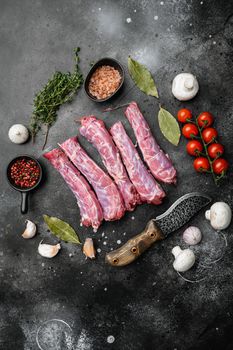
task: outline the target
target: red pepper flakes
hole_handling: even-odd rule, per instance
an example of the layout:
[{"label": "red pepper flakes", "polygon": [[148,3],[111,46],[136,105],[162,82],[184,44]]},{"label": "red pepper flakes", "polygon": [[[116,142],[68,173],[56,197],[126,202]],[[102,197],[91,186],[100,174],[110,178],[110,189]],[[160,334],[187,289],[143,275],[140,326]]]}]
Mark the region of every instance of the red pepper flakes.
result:
[{"label": "red pepper flakes", "polygon": [[15,185],[22,188],[30,188],[34,186],[37,183],[40,176],[40,170],[37,163],[34,161],[35,160],[22,158],[17,160],[11,165],[10,172],[10,176]]}]

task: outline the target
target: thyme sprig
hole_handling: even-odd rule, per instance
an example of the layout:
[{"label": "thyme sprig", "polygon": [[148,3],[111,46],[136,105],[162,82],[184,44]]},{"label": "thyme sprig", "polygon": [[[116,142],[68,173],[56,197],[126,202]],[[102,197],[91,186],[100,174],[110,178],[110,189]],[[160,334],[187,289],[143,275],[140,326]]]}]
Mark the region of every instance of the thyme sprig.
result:
[{"label": "thyme sprig", "polygon": [[83,83],[83,77],[79,67],[79,54],[80,48],[75,48],[75,68],[73,72],[69,72],[65,73],[57,71],[42,89],[37,94],[34,99],[34,107],[31,119],[30,127],[33,143],[36,136],[41,128],[45,127],[46,130],[45,139],[42,149],[44,149],[46,145],[48,137],[50,127],[53,125],[57,118],[57,112],[61,105],[68,102],[71,102],[75,94]]}]

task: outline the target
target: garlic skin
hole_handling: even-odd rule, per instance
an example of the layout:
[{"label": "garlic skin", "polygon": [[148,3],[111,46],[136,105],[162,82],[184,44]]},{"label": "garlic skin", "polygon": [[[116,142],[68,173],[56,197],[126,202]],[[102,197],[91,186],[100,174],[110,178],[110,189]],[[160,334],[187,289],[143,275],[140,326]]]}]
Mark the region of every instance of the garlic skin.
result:
[{"label": "garlic skin", "polygon": [[55,245],[43,244],[42,241],[41,241],[38,247],[38,251],[41,256],[48,258],[52,258],[56,256],[61,248],[61,245],[59,244]]},{"label": "garlic skin", "polygon": [[223,230],[227,228],[230,225],[232,217],[232,212],[230,207],[227,203],[223,202],[216,202],[211,206],[210,210],[207,210],[205,214],[206,219],[209,220],[212,227],[217,230]]},{"label": "garlic skin", "polygon": [[83,246],[83,252],[86,257],[86,258],[95,259],[96,252],[94,246],[92,238],[86,238],[85,242]]},{"label": "garlic skin", "polygon": [[16,144],[20,144],[24,143],[28,140],[29,136],[29,132],[27,128],[24,125],[20,124],[15,124],[13,125],[12,125],[8,132],[8,136],[11,142],[15,143]]},{"label": "garlic skin", "polygon": [[194,265],[195,261],[195,256],[192,250],[190,249],[186,249],[182,250],[179,246],[177,246],[172,249],[172,254],[174,255],[175,259],[173,263],[173,266],[176,271],[180,272],[184,272],[188,270]]},{"label": "garlic skin", "polygon": [[195,97],[199,90],[199,86],[198,82],[196,78],[193,74],[189,73],[179,73],[174,79],[172,85],[172,92],[173,94],[178,100],[183,101],[187,101]]},{"label": "garlic skin", "polygon": [[30,220],[26,220],[25,223],[26,223],[26,227],[23,233],[22,232],[22,237],[25,239],[30,239],[34,237],[36,235],[37,229],[36,225],[31,221]]},{"label": "garlic skin", "polygon": [[195,245],[199,243],[200,242],[202,238],[202,234],[199,228],[194,226],[190,226],[184,231],[183,235],[183,239],[186,244],[191,245]]}]

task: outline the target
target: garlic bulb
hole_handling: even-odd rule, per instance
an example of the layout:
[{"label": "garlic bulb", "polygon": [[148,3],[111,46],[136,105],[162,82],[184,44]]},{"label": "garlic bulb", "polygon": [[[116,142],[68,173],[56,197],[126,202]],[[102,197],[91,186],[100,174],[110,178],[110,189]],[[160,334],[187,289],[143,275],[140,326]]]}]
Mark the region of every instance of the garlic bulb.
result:
[{"label": "garlic bulb", "polygon": [[179,73],[174,79],[172,85],[172,92],[175,97],[179,100],[182,101],[186,101],[191,99],[195,97],[199,89],[199,85],[197,80],[195,76],[193,74],[189,73]]},{"label": "garlic bulb", "polygon": [[92,238],[86,238],[83,248],[83,252],[87,258],[94,259],[96,254]]},{"label": "garlic bulb", "polygon": [[36,233],[37,229],[36,225],[31,221],[30,220],[26,220],[26,227],[22,235],[23,238],[26,239],[30,239],[34,237]]},{"label": "garlic bulb", "polygon": [[27,128],[24,125],[20,124],[15,124],[9,129],[8,134],[9,138],[13,143],[20,144],[24,143],[28,140],[29,136],[29,132]]},{"label": "garlic bulb", "polygon": [[42,244],[42,241],[41,241],[38,248],[38,251],[41,256],[48,258],[52,258],[57,255],[60,249],[61,249],[61,245],[59,244],[56,245]]},{"label": "garlic bulb", "polygon": [[194,226],[190,226],[184,231],[183,236],[183,240],[189,245],[194,245],[198,244],[201,240],[202,238],[202,234],[199,228]]},{"label": "garlic bulb", "polygon": [[190,249],[186,249],[182,250],[179,246],[177,246],[172,249],[172,254],[174,255],[175,259],[173,263],[173,266],[176,271],[180,272],[184,272],[188,270],[194,265],[195,261],[195,256],[192,250]]},{"label": "garlic bulb", "polygon": [[230,225],[232,216],[232,212],[230,207],[227,203],[223,202],[216,202],[211,206],[210,210],[206,211],[205,215],[206,219],[210,221],[212,227],[217,230],[223,230],[227,228]]}]

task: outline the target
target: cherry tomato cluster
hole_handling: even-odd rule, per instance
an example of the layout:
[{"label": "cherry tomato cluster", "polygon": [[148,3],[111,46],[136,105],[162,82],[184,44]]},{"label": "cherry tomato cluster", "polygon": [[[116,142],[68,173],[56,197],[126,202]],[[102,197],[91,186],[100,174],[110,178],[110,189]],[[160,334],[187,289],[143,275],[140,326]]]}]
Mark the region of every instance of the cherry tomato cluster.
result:
[{"label": "cherry tomato cluster", "polygon": [[178,111],[177,117],[180,122],[184,124],[182,131],[183,136],[189,140],[186,147],[187,153],[192,156],[196,157],[193,163],[195,170],[199,172],[211,172],[216,180],[220,178],[215,178],[215,174],[221,177],[225,174],[229,166],[229,164],[222,156],[224,152],[224,146],[217,141],[218,133],[216,129],[212,125],[214,121],[213,115],[208,112],[203,112],[198,116],[196,120],[193,119],[192,112],[188,109],[183,108]]}]

